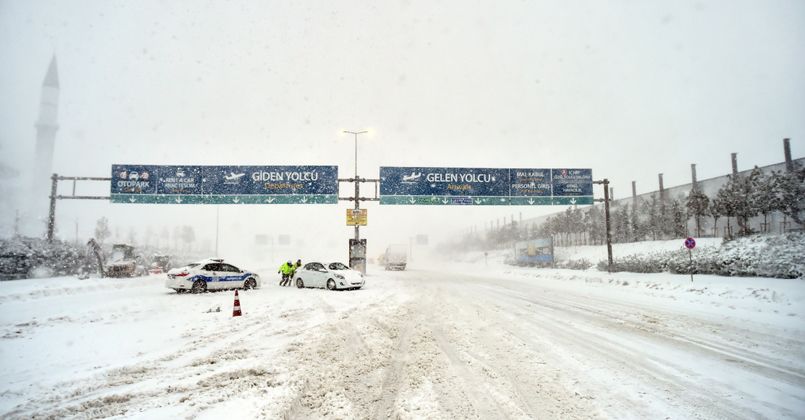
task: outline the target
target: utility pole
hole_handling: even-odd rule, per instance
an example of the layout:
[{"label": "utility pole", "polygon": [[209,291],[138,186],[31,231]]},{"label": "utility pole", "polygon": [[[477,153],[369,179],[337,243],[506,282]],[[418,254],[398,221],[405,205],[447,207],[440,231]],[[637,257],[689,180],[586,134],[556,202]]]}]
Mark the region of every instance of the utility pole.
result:
[{"label": "utility pole", "polygon": [[[608,272],[612,273],[613,258],[612,249],[611,230],[610,207],[609,180],[606,178],[600,181],[593,181],[594,184],[602,184],[604,188],[604,193],[605,221],[607,247],[608,261]],[[600,199],[595,201],[601,201]]]}]

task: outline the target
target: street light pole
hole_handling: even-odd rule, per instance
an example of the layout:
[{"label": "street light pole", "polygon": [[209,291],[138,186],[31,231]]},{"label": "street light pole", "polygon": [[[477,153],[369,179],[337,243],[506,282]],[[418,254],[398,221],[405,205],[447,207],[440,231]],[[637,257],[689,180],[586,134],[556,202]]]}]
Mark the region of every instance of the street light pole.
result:
[{"label": "street light pole", "polygon": [[[364,134],[369,132],[365,130],[357,132],[345,130],[344,129],[344,133],[353,134],[354,136],[354,142],[355,160],[354,169],[355,167],[354,175],[355,193],[354,197],[355,205],[354,203],[355,214],[359,213],[360,206],[359,205],[360,201],[359,200],[360,195],[359,188],[360,183],[358,179],[357,168],[357,138],[359,134]],[[356,243],[360,239],[359,232],[359,226],[357,223],[355,226],[355,239]]]}]

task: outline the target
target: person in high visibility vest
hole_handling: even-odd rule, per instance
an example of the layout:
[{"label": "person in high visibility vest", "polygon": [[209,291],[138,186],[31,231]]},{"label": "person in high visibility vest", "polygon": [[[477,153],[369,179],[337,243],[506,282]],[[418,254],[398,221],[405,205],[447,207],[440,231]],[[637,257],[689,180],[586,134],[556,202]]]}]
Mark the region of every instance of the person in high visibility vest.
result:
[{"label": "person in high visibility vest", "polygon": [[278,273],[282,274],[281,280],[279,284],[281,286],[290,286],[291,278],[294,268],[293,264],[290,260],[285,263],[279,267]]},{"label": "person in high visibility vest", "polygon": [[302,265],[301,259],[298,259],[294,265],[292,267],[292,271],[290,275],[290,282],[293,282],[293,280],[296,270],[298,270]]}]

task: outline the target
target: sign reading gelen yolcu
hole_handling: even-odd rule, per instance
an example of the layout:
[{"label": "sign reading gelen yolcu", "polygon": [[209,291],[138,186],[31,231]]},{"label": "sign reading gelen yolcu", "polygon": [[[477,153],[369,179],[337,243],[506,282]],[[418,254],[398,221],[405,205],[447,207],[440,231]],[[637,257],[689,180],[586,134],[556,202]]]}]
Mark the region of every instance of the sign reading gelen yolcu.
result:
[{"label": "sign reading gelen yolcu", "polygon": [[558,205],[593,204],[592,169],[557,169],[523,168],[500,169],[490,168],[445,168],[423,167],[380,167],[380,204],[413,205]]},{"label": "sign reading gelen yolcu", "polygon": [[336,204],[338,200],[337,166],[169,166],[116,164],[112,166],[111,202],[116,203],[197,204]]}]

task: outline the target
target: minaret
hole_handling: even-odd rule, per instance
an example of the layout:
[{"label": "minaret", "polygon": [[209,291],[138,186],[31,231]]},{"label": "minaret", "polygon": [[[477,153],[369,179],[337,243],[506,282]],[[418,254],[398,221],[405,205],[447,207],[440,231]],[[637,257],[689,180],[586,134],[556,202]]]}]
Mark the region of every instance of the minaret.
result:
[{"label": "minaret", "polygon": [[31,215],[37,218],[47,215],[50,190],[55,139],[58,128],[58,110],[59,86],[56,57],[53,55],[48,70],[44,79],[41,94],[39,116],[35,124],[37,135],[32,177]]}]

